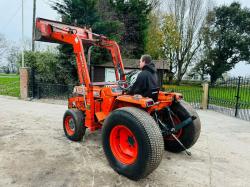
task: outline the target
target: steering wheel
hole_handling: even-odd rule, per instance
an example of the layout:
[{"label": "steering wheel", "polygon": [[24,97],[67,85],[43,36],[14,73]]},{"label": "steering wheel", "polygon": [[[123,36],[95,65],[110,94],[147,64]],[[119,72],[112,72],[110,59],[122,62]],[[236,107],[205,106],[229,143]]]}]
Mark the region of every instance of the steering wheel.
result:
[{"label": "steering wheel", "polygon": [[131,71],[130,71],[124,74],[127,76],[130,76],[139,70],[136,69]]},{"label": "steering wheel", "polygon": [[131,82],[131,77],[138,73],[138,70],[132,70],[132,71],[125,73],[125,74],[127,78],[127,79],[126,81],[122,80],[119,80],[117,81],[119,88],[126,92],[129,91],[130,87],[135,83],[133,82]]},{"label": "steering wheel", "polygon": [[129,85],[128,87],[128,82],[124,80],[118,80],[117,83],[119,88],[123,91],[129,91],[127,90],[131,87]]}]

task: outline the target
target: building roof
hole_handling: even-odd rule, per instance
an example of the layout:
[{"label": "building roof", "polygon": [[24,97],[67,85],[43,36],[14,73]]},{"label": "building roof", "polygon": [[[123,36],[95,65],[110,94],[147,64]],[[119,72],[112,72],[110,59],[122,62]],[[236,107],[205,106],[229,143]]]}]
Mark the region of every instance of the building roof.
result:
[{"label": "building roof", "polygon": [[[123,59],[124,68],[131,69],[138,69],[139,65],[139,59]],[[166,62],[168,61],[162,60],[153,60],[154,64],[155,62],[156,69],[163,70],[169,70],[169,63]],[[111,67],[109,68],[113,67],[113,62],[107,62],[105,63],[100,64],[96,64],[93,66],[100,67]]]}]

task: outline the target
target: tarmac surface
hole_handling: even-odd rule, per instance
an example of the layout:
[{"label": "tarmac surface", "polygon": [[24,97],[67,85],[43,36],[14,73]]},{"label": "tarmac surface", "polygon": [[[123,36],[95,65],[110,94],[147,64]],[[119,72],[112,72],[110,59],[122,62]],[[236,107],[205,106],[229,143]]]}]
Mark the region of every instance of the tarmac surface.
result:
[{"label": "tarmac surface", "polygon": [[37,102],[24,101],[0,96],[0,186],[81,186],[85,187],[92,186],[197,186],[250,186],[250,122],[241,120],[211,111],[207,111],[197,110],[202,122],[202,128],[200,137],[195,145],[190,150],[193,156],[189,157],[184,153],[176,154],[165,152],[161,163],[157,169],[146,178],[139,181],[132,181],[116,173],[109,165],[105,157],[101,144],[101,131],[91,133],[87,130],[85,135],[82,141],[78,143],[70,141],[65,137],[62,126],[62,118],[67,107],[66,105],[52,104]]}]

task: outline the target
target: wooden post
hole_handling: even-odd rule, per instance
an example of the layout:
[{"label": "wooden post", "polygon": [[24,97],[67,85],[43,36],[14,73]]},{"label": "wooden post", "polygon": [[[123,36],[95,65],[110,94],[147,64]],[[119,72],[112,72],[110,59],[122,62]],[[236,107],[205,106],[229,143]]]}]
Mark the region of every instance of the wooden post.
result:
[{"label": "wooden post", "polygon": [[208,107],[208,98],[209,84],[208,83],[204,83],[202,84],[203,88],[202,100],[202,104],[201,108],[204,110],[206,110]]},{"label": "wooden post", "polygon": [[27,99],[28,97],[28,91],[29,75],[29,68],[25,67],[23,67],[19,69],[20,75],[20,98],[23,99]]}]

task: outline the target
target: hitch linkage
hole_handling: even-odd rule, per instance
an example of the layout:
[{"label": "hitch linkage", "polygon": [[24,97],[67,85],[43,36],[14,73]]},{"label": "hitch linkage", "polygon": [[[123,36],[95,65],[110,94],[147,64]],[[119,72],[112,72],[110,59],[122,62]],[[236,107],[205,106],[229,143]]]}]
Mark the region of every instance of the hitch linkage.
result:
[{"label": "hitch linkage", "polygon": [[[175,133],[182,128],[192,123],[192,121],[196,119],[196,117],[194,116],[192,116],[188,118],[175,126],[175,128],[172,128],[171,130],[172,133]],[[172,132],[172,129],[175,131]]]},{"label": "hitch linkage", "polygon": [[172,112],[174,116],[175,114],[169,109],[171,108],[167,107],[167,110],[169,114],[170,119],[172,124],[170,125],[172,126],[170,129],[169,125],[168,125],[164,123],[159,119],[157,115],[157,110],[155,113],[155,117],[158,124],[159,124],[162,131],[163,136],[167,136],[171,135],[180,145],[184,149],[185,153],[189,156],[191,156],[191,152],[187,150],[187,149],[183,144],[175,135],[175,133],[186,126],[191,124],[194,119],[195,121],[196,117],[194,116],[188,117],[187,119],[176,125],[175,124],[172,118],[171,114]]},{"label": "hitch linkage", "polygon": [[159,119],[157,119],[158,124],[160,124],[161,129],[164,135],[165,136],[170,135],[177,132],[178,131],[182,128],[186,126],[191,124],[194,119],[195,121],[196,117],[194,116],[192,116],[190,117],[178,124],[170,128],[168,127],[170,126],[164,123]]}]

